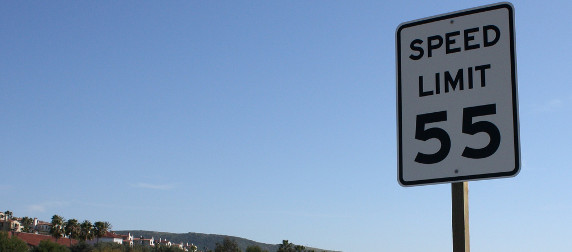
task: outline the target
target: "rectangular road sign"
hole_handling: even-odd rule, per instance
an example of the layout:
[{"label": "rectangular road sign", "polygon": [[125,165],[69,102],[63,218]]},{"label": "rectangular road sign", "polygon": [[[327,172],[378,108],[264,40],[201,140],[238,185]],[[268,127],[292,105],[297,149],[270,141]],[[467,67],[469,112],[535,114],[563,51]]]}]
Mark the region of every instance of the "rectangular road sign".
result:
[{"label": "rectangular road sign", "polygon": [[499,3],[403,23],[399,25],[396,31],[398,157],[398,182],[404,186],[463,181],[514,176],[520,171],[520,158],[514,20],[513,6],[509,3]]}]

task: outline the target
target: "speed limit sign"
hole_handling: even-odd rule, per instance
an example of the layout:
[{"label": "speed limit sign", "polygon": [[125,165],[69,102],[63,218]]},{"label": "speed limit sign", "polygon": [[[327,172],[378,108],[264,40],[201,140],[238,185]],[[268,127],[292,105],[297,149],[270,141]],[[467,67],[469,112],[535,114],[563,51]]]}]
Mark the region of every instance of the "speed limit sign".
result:
[{"label": "speed limit sign", "polygon": [[407,186],[515,176],[520,171],[520,157],[515,44],[513,5],[507,3],[500,3],[403,23],[396,30],[398,164],[398,180],[401,185]]}]

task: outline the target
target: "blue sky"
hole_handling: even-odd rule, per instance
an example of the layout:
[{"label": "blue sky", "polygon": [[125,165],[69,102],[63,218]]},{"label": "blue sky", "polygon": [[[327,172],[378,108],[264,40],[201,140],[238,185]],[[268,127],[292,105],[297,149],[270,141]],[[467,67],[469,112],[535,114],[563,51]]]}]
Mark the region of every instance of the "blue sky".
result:
[{"label": "blue sky", "polygon": [[[450,188],[448,184],[403,188],[396,182],[395,29],[402,22],[492,3],[487,1],[169,1],[89,1],[3,1],[0,10],[0,131],[1,211],[10,210],[17,216],[29,216],[47,220],[55,213],[67,218],[110,221],[115,229],[142,229],[175,232],[196,232],[232,235],[267,243],[279,243],[284,239],[307,246],[348,251],[451,251]],[[516,178],[470,182],[470,226],[472,251],[564,251],[570,248],[572,197],[568,181],[572,176],[568,160],[572,97],[568,43],[572,37],[569,1],[515,1],[522,169]]]}]

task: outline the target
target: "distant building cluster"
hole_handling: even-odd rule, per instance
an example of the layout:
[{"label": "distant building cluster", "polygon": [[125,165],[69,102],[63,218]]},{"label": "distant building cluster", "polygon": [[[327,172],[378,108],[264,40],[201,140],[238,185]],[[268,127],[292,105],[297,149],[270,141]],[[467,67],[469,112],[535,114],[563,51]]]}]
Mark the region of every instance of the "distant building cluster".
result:
[{"label": "distant building cluster", "polygon": [[[35,217],[28,229],[31,232],[23,232],[24,228],[21,220],[24,218],[14,217],[10,211],[0,212],[0,231],[10,232],[8,235],[17,237],[24,241],[30,246],[37,246],[43,240],[50,240],[66,246],[70,246],[79,242],[80,241],[66,237],[56,239],[50,235],[50,230],[52,226],[52,223],[39,220]],[[99,238],[96,238],[86,241],[89,244],[94,244],[98,242],[108,242],[120,244],[125,244],[131,246],[138,245],[155,247],[153,246],[161,245],[169,247],[177,247],[185,251],[196,251],[196,246],[191,243],[175,243],[162,238],[156,239],[154,237],[148,238],[142,237],[134,237],[130,232],[126,235],[121,235],[109,230],[106,234]]]},{"label": "distant building cluster", "polygon": [[[11,213],[0,212],[0,231],[7,231],[22,232],[23,228],[22,222],[22,218],[15,217],[11,216]],[[40,234],[49,234],[50,229],[51,227],[51,223],[43,221],[41,221],[36,218],[34,218],[31,226],[30,227],[33,232],[31,233]]]}]

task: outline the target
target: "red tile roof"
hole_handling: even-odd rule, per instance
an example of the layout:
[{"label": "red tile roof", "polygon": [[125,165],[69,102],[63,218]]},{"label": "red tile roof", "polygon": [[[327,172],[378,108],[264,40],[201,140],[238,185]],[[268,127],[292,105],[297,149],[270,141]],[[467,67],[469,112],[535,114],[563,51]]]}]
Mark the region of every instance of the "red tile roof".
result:
[{"label": "red tile roof", "polygon": [[[38,246],[41,241],[44,240],[49,240],[65,246],[70,246],[70,240],[69,238],[60,238],[56,240],[53,236],[29,233],[16,232],[12,235],[24,241],[25,242],[30,246]],[[78,243],[78,241],[73,239],[72,238],[71,242],[72,246]],[[9,236],[11,237],[13,232],[9,232]]]},{"label": "red tile roof", "polygon": [[103,236],[101,237],[110,238],[119,238],[123,239],[123,236],[117,234],[112,232],[108,232]]}]

